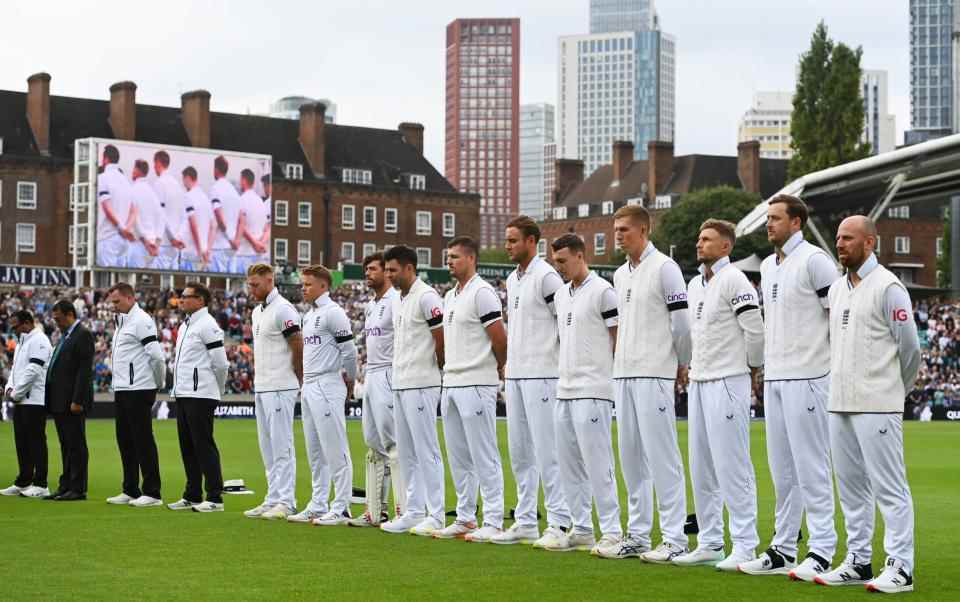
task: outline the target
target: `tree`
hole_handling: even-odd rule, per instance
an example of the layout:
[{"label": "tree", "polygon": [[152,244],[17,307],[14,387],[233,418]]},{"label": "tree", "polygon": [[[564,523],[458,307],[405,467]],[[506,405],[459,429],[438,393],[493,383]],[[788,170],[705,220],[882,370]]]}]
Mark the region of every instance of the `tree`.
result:
[{"label": "tree", "polygon": [[[704,189],[685,194],[676,205],[657,219],[651,238],[659,250],[669,254],[670,246],[675,245],[673,256],[685,273],[695,270],[698,264],[696,256],[696,244],[701,224],[709,218],[723,219],[735,223],[756,207],[760,200],[760,195],[724,186]],[[756,253],[763,258],[773,250],[766,238],[765,233],[761,231],[737,240],[730,258],[735,261]]]},{"label": "tree", "polygon": [[936,260],[937,268],[939,275],[937,286],[943,288],[950,288],[952,279],[951,241],[952,233],[952,227],[949,206],[944,213],[944,222],[943,226],[941,254]]},{"label": "tree", "polygon": [[505,264],[512,263],[508,254],[504,248],[487,248],[481,250],[478,259],[478,263],[498,263]]},{"label": "tree", "polygon": [[801,55],[799,75],[791,119],[791,146],[794,152],[789,164],[789,179],[794,180],[802,175],[870,156],[870,145],[861,141],[864,124],[864,105],[860,89],[862,48],[858,47],[854,50],[842,43],[835,43],[828,35],[827,27],[821,20],[812,36],[810,49]]}]

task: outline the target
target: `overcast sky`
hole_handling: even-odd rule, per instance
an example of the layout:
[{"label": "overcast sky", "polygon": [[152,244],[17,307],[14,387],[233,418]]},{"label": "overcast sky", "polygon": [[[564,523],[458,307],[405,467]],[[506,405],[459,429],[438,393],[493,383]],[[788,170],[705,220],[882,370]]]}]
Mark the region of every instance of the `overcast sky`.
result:
[{"label": "overcast sky", "polygon": [[[363,0],[300,2],[234,0],[148,3],[17,0],[3,4],[4,38],[0,44],[0,89],[26,91],[26,78],[37,70],[50,72],[52,94],[107,99],[111,83],[129,79],[138,83],[137,100],[143,103],[178,106],[181,92],[204,87],[212,93],[211,107],[217,111],[263,113],[273,99],[292,94],[329,98],[337,104],[339,123],[394,129],[401,120],[424,123],[426,155],[443,172],[445,25],[459,17],[519,17],[521,21],[521,103],[556,102],[557,38],[562,35],[588,33],[588,0],[383,1]],[[677,153],[735,154],[737,124],[756,91],[793,89],[796,63],[819,19],[825,19],[833,39],[864,48],[863,67],[889,71],[890,111],[896,115],[898,143],[909,122],[908,0],[660,0],[657,4],[663,30],[677,38]]]}]

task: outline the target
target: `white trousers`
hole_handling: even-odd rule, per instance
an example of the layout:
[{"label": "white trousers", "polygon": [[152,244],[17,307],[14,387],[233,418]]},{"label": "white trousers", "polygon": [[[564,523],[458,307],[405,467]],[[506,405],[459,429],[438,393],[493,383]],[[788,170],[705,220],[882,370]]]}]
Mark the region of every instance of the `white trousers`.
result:
[{"label": "white trousers", "polygon": [[829,430],[834,467],[847,536],[847,553],[855,555],[855,563],[870,563],[872,558],[872,541],[875,517],[875,503],[879,508],[885,525],[884,548],[887,555],[903,562],[908,573],[912,574],[914,566],[914,510],[904,462],[902,414],[859,414],[831,413],[829,417]]},{"label": "white trousers", "polygon": [[97,259],[97,265],[104,267],[128,267],[128,241],[118,234],[116,234],[107,238],[97,241],[96,251]]},{"label": "white trousers", "polygon": [[542,482],[548,525],[567,528],[572,524],[562,489],[557,458],[555,424],[557,379],[511,379],[505,381],[505,394],[509,451],[511,464],[517,487],[517,505],[515,513],[516,522],[524,526],[538,526],[537,513],[540,483]]},{"label": "white trousers", "polygon": [[650,533],[653,525],[653,494],[655,486],[662,540],[683,548],[689,543],[683,529],[686,519],[686,498],[684,469],[677,438],[674,392],[674,379],[627,378],[616,380],[616,401],[619,453],[624,480],[627,489],[628,511],[627,533],[647,546],[651,545]]},{"label": "white trousers", "polygon": [[171,245],[160,246],[160,252],[157,258],[157,265],[158,269],[173,270],[179,270],[180,268],[179,262],[180,254],[180,250]]},{"label": "white trousers", "polygon": [[362,427],[366,446],[385,458],[389,452],[396,444],[394,412],[395,402],[391,384],[392,368],[387,367],[367,372],[365,383],[365,396],[362,415]]},{"label": "white trousers", "polygon": [[592,501],[596,503],[600,528],[603,535],[622,536],[622,530],[611,433],[613,404],[606,400],[590,399],[558,400],[555,420],[557,453],[564,496],[572,518],[573,530],[580,533],[593,533]]},{"label": "white trousers", "polygon": [[235,251],[230,247],[223,249],[219,249],[215,248],[211,254],[211,261],[208,269],[213,272],[226,273],[232,273],[236,272],[235,267]]},{"label": "white trousers", "polygon": [[440,406],[448,459],[457,497],[457,520],[462,523],[477,522],[478,485],[483,501],[483,524],[501,528],[503,523],[503,476],[496,431],[496,385],[443,388]]},{"label": "white trousers", "polygon": [[689,389],[689,457],[692,487],[699,529],[697,546],[720,547],[724,546],[723,527],[723,506],[727,507],[730,533],[734,553],[752,555],[759,543],[757,531],[757,510],[755,474],[750,455],[750,410],[751,380],[748,374],[707,381],[691,381]]},{"label": "white trousers", "polygon": [[163,269],[163,261],[162,252],[156,256],[150,255],[143,243],[139,241],[129,243],[128,252],[128,267],[134,268],[157,269]]},{"label": "white trousers", "polygon": [[[345,423],[345,406],[347,391],[342,376],[338,373],[331,373],[311,380],[304,384],[301,407],[305,444],[311,471],[312,497],[307,509],[322,513],[329,511],[340,514],[349,509],[353,482],[353,470]],[[333,502],[328,504],[331,478],[334,484]]]},{"label": "white trousers", "polygon": [[255,411],[259,444],[267,479],[267,493],[264,500],[265,505],[271,506],[282,503],[292,509],[296,508],[295,488],[296,472],[296,461],[293,434],[293,422],[295,406],[298,394],[297,390],[255,393]]},{"label": "white trousers", "polygon": [[402,472],[407,481],[407,512],[416,517],[430,516],[445,525],[445,494],[444,467],[437,434],[437,409],[441,392],[440,387],[421,388],[395,391],[394,413],[398,453]]},{"label": "white trousers", "polygon": [[768,462],[776,494],[775,533],[771,546],[777,546],[786,554],[796,557],[798,550],[797,537],[805,511],[808,530],[808,550],[831,562],[836,549],[837,539],[834,522],[834,502],[831,472],[827,409],[829,394],[829,375],[817,379],[776,381],[766,382],[764,386],[765,427]]}]

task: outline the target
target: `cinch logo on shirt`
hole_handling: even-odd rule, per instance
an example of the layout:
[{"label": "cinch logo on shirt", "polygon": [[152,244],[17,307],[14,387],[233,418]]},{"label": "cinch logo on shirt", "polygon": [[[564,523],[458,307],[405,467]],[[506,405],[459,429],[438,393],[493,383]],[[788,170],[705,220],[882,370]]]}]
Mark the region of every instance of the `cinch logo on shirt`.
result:
[{"label": "cinch logo on shirt", "polygon": [[687,301],[687,294],[684,292],[678,292],[680,293],[675,293],[667,296],[666,300],[668,304],[670,303]]},{"label": "cinch logo on shirt", "polygon": [[312,335],[303,338],[304,345],[320,345],[323,339],[318,335]]},{"label": "cinch logo on shirt", "polygon": [[379,327],[374,327],[370,328],[365,328],[363,331],[365,337],[376,337],[383,336],[383,330]]},{"label": "cinch logo on shirt", "polygon": [[746,293],[735,296],[731,300],[731,305],[735,306],[741,303],[745,303],[754,301],[754,295],[751,293]]}]

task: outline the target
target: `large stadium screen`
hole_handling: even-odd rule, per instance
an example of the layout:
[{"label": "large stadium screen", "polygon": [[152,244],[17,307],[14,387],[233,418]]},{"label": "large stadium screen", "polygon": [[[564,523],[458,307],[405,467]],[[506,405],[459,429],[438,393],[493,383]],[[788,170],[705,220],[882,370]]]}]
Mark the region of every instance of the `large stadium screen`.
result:
[{"label": "large stadium screen", "polygon": [[213,273],[229,275],[243,274],[251,263],[270,262],[272,205],[271,194],[271,156],[189,149],[102,139],[95,144],[98,164],[95,263],[98,268]]}]

